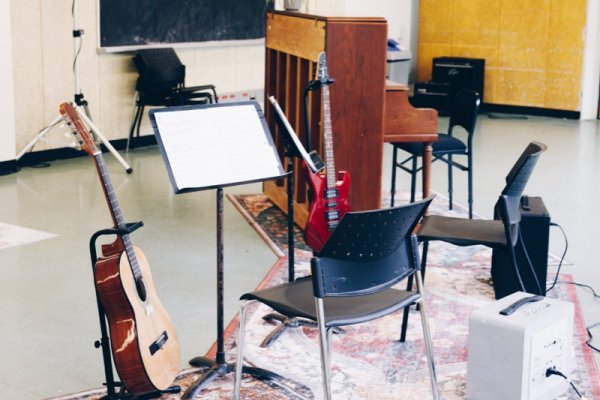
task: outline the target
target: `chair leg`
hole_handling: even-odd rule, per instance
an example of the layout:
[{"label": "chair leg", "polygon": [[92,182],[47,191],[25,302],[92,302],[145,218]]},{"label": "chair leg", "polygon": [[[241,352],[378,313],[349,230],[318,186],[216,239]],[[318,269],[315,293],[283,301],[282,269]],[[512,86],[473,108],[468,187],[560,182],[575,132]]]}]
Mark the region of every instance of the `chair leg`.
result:
[{"label": "chair leg", "polygon": [[329,346],[327,329],[325,325],[325,317],[323,305],[323,299],[317,298],[315,300],[317,312],[317,320],[319,331],[322,374],[324,394],[325,400],[332,400],[331,391],[330,371]]},{"label": "chair leg", "polygon": [[[407,329],[410,306],[404,308],[402,323],[401,328],[400,342],[405,342]],[[424,282],[425,275],[429,241],[424,241],[421,259],[421,278]],[[407,278],[407,291],[411,291],[413,286],[413,274]],[[419,311],[421,306],[418,302],[415,308]]]},{"label": "chair leg", "polygon": [[393,155],[391,181],[391,185],[390,189],[391,195],[390,207],[394,207],[395,191],[396,180],[397,156],[398,148],[395,146],[393,146]]},{"label": "chair leg", "polygon": [[423,243],[423,247],[421,259],[421,270],[423,282],[424,282],[426,270],[427,257],[428,253],[428,249],[429,241],[424,241]]},{"label": "chair leg", "polygon": [[130,130],[127,142],[126,149],[127,150],[129,149],[131,140],[132,140],[134,135],[135,129],[138,123],[139,119],[141,119],[141,105],[137,104],[136,109],[134,116],[134,119],[132,124]]},{"label": "chair leg", "polygon": [[[412,304],[404,308],[403,313],[401,328],[401,332],[399,341],[403,343],[404,342],[406,341],[406,337],[408,325],[408,320]],[[412,286],[412,276],[408,279],[411,279],[410,286]]]},{"label": "chair leg", "polygon": [[453,210],[453,163],[452,156],[450,153],[448,156],[448,182],[449,204],[449,210]]},{"label": "chair leg", "polygon": [[468,168],[467,172],[468,176],[468,193],[469,219],[472,219],[473,215],[473,191],[472,162],[472,158],[470,153],[467,155],[468,159]]},{"label": "chair leg", "polygon": [[235,373],[234,394],[234,400],[240,400],[241,383],[242,377],[243,355],[243,351],[245,331],[246,307],[246,301],[243,301],[240,309],[239,318],[240,318],[238,334],[237,345],[237,356]]},{"label": "chair leg", "polygon": [[143,112],[145,108],[144,104],[143,106],[142,104],[140,112],[140,116],[138,119],[137,127],[136,132],[136,137],[138,137],[139,139],[140,134],[140,130],[143,117]]},{"label": "chair leg", "polygon": [[421,295],[421,299],[419,300],[421,320],[428,363],[428,367],[430,375],[431,386],[434,400],[439,400],[440,398],[435,367],[433,348],[430,331],[425,308],[426,308],[423,297],[423,284],[420,271],[417,270],[415,274],[417,289]]},{"label": "chair leg", "polygon": [[417,167],[417,158],[416,156],[412,156],[412,160],[411,181],[411,197],[410,201],[412,204],[415,200],[416,183]]}]

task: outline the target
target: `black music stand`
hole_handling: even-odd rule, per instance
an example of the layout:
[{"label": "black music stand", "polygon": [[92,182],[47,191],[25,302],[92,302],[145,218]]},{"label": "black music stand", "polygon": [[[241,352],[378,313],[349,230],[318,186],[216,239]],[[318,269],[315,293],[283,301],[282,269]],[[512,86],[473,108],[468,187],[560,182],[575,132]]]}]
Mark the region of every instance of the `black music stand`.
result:
[{"label": "black music stand", "polygon": [[[222,376],[235,370],[235,365],[226,362],[224,348],[223,293],[224,289],[223,246],[223,187],[264,181],[281,177],[285,174],[274,145],[263,114],[257,101],[186,106],[150,110],[150,119],[174,190],[177,194],[216,188],[217,200],[217,344],[216,358],[196,357],[189,361],[191,365],[209,367],[183,394],[182,399],[191,399],[209,383],[217,377]],[[278,375],[264,369],[244,366],[244,372],[260,379],[284,379]]]}]

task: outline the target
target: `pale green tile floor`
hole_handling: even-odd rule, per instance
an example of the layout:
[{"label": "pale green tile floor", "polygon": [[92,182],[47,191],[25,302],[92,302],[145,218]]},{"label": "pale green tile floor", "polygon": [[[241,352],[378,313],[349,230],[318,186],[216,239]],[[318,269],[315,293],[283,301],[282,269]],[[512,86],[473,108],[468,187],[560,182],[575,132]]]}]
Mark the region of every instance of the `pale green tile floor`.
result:
[{"label": "pale green tile floor", "polygon": [[[44,240],[0,250],[0,399],[40,399],[100,386],[104,379],[100,351],[92,346],[99,333],[87,240],[94,231],[111,226],[111,221],[92,162],[87,156],[82,158],[52,162],[49,168],[25,168],[15,174],[0,177],[0,222],[29,228],[57,235]],[[124,155],[135,171],[129,176],[110,154],[105,155],[120,205],[128,221],[144,221],[145,226],[132,235],[134,243],[142,247],[149,259],[159,295],[175,324],[181,344],[183,369],[191,357],[204,354],[216,337],[215,254],[215,190],[175,195],[170,187],[163,162],[156,146],[134,149]],[[475,212],[490,218],[493,206],[502,187],[506,173],[529,141],[538,140],[548,144],[548,150],[542,155],[526,190],[526,194],[542,197],[553,220],[565,229],[569,240],[568,264],[563,271],[573,274],[576,281],[588,284],[600,290],[600,256],[597,252],[600,242],[600,138],[598,122],[530,117],[526,119],[490,119],[483,113],[479,118],[475,143]],[[239,295],[254,288],[277,259],[233,207],[225,200],[225,322],[233,317],[237,309]],[[579,290],[587,324],[600,320],[600,304],[585,291]],[[441,163],[433,168],[432,189],[446,195],[446,171]],[[455,176],[455,201],[466,205],[466,174],[456,171]],[[383,188],[389,188],[391,146],[384,145]],[[551,232],[551,251],[560,255],[564,244],[561,234],[554,228]],[[258,193],[262,187],[256,184],[226,189],[226,193]],[[408,188],[408,175],[400,172],[399,187]],[[596,333],[600,344],[600,328]]]}]

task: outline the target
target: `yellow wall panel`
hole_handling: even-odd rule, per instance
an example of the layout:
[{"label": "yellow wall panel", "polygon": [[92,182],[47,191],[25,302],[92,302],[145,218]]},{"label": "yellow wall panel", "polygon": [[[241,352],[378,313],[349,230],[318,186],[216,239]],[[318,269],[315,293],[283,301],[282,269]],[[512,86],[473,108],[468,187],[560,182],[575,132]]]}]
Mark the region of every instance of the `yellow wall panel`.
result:
[{"label": "yellow wall panel", "polygon": [[566,76],[560,72],[548,72],[546,76],[546,97],[545,102],[548,108],[557,109],[566,109],[571,104],[580,102],[579,76]]},{"label": "yellow wall panel", "polygon": [[484,91],[486,99],[493,98],[498,98],[497,91],[498,83],[497,85],[499,72],[498,68],[492,67],[488,68],[486,59],[486,65],[484,85]]},{"label": "yellow wall panel", "polygon": [[423,39],[425,43],[451,43],[451,33],[448,28],[451,20],[452,22],[453,6],[452,2],[443,0],[430,0],[421,4],[419,11],[420,15],[419,20],[419,37]]},{"label": "yellow wall panel", "polygon": [[419,46],[417,61],[417,75],[419,81],[426,81],[431,80],[431,68],[432,58],[442,56],[447,56],[452,54],[452,46],[448,44],[431,44],[424,46]]},{"label": "yellow wall panel", "polygon": [[545,72],[528,71],[498,70],[497,94],[501,104],[508,104],[518,106],[529,106],[532,104],[542,104],[545,99],[545,90],[538,90],[545,87],[546,76]]},{"label": "yellow wall panel", "polygon": [[586,17],[586,0],[420,0],[418,61],[417,68],[419,81],[431,78],[431,62],[434,57],[447,56],[482,58],[486,59],[485,82],[485,103],[572,110],[579,110],[581,75],[583,59],[583,34]]},{"label": "yellow wall panel", "polygon": [[467,0],[460,2],[454,2],[454,8],[453,15],[457,16],[451,20],[451,28],[453,44],[458,45],[467,43],[474,46],[490,46],[490,44],[496,45],[497,37],[500,24],[500,0],[481,1],[479,0]]}]

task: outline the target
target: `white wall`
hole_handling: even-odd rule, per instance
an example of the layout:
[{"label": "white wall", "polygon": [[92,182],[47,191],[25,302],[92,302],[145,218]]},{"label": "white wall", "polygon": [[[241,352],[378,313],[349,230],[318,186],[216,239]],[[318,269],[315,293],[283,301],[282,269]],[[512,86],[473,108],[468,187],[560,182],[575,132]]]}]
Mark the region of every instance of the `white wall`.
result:
[{"label": "white wall", "polygon": [[371,0],[367,2],[361,1],[331,0],[334,10],[342,12],[346,15],[355,16],[374,16],[387,18],[388,26],[388,37],[398,40],[403,48],[407,50],[415,50],[410,48],[411,38],[411,30],[412,0]]},{"label": "white wall", "polygon": [[7,161],[15,159],[15,127],[13,77],[11,21],[10,4],[8,1],[0,1],[0,54],[4,55],[0,59],[0,157],[0,161]]},{"label": "white wall", "polygon": [[587,6],[586,31],[584,51],[584,61],[581,88],[582,86],[581,109],[581,119],[596,119],[598,112],[600,76],[600,30],[598,26],[600,22],[600,5],[598,1],[588,1]]},{"label": "white wall", "polygon": [[[75,92],[74,75],[72,69],[74,55],[72,34],[73,18],[71,11],[73,0],[0,0],[7,12],[2,12],[0,19],[7,18],[12,23],[13,63],[14,79],[8,80],[14,83],[14,106],[16,110],[14,142],[1,147],[9,147],[16,155],[36,136],[37,132],[58,116],[59,105],[65,101],[72,101]],[[84,30],[80,62],[81,90],[89,104],[89,108],[95,124],[108,140],[127,138],[134,110],[134,88],[137,75],[131,59],[132,53],[114,54],[97,52],[97,2],[93,0],[81,0],[79,4],[79,28]],[[248,90],[262,89],[264,83],[264,43],[249,45],[185,48],[176,50],[186,67],[186,82],[188,86],[209,83],[215,84],[220,94]],[[34,150],[62,147],[58,144],[39,142]],[[63,133],[52,131],[47,136],[51,139]],[[146,123],[141,131],[145,134],[152,133]],[[2,35],[2,45],[6,39],[10,42],[10,35]],[[3,31],[12,24],[1,23]],[[0,65],[11,62],[3,59]],[[12,8],[8,13],[8,3]]]}]

